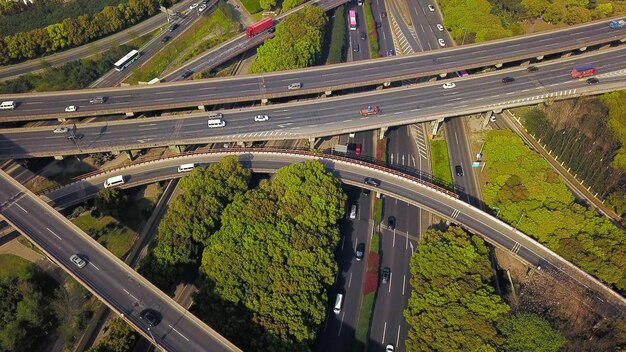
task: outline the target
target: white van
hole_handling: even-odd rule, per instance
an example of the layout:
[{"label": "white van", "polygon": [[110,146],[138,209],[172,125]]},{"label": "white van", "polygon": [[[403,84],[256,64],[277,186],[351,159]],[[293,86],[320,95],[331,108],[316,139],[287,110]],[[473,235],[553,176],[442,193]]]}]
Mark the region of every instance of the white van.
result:
[{"label": "white van", "polygon": [[104,188],[107,188],[116,186],[121,185],[125,183],[124,178],[122,175],[117,175],[119,176],[115,176],[108,179],[104,182]]},{"label": "white van", "polygon": [[227,124],[226,123],[225,121],[218,118],[219,119],[209,119],[208,122],[208,127],[211,128],[216,128],[223,127]]},{"label": "white van", "polygon": [[351,208],[349,216],[349,218],[353,220],[356,219],[357,213],[357,205],[352,205]]},{"label": "white van", "polygon": [[214,112],[209,112],[207,117],[210,119],[219,119],[223,118],[223,114],[222,113]]},{"label": "white van", "polygon": [[288,85],[288,89],[291,90],[300,89],[301,87],[301,83],[293,83]]},{"label": "white van", "polygon": [[13,109],[17,106],[16,105],[14,101],[3,101],[0,105],[0,109],[3,110]]},{"label": "white van", "polygon": [[183,164],[179,166],[178,167],[178,172],[185,172],[193,170],[195,168],[195,164],[194,163],[191,163],[187,164]]},{"label": "white van", "polygon": [[343,294],[339,293],[338,295],[337,293],[335,305],[333,311],[335,314],[339,314],[341,311],[343,300]]}]

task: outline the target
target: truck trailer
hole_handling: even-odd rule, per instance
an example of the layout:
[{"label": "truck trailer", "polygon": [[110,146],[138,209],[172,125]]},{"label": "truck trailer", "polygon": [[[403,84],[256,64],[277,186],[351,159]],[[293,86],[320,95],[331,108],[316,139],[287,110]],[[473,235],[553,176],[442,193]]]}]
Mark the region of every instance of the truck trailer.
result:
[{"label": "truck trailer", "polygon": [[246,29],[246,33],[248,37],[252,37],[266,30],[272,26],[273,24],[273,19],[268,17],[267,17],[253,24]]},{"label": "truck trailer", "polygon": [[583,66],[578,66],[573,68],[570,73],[572,78],[580,78],[594,75],[596,72],[596,68],[590,65],[581,65]]}]

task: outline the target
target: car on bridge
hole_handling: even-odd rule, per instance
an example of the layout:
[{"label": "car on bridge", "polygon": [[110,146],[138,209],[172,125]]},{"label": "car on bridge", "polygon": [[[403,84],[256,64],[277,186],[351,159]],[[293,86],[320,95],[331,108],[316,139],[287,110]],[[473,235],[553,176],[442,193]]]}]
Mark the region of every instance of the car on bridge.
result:
[{"label": "car on bridge", "polygon": [[254,117],[254,121],[256,122],[260,122],[267,121],[269,120],[269,116],[267,115],[257,115]]},{"label": "car on bridge", "polygon": [[58,127],[53,130],[53,133],[65,133],[69,131],[69,128],[65,127]]},{"label": "car on bridge", "polygon": [[151,327],[158,325],[161,319],[159,313],[152,309],[146,309],[140,313],[140,318],[145,322]]},{"label": "car on bridge", "polygon": [[447,82],[442,85],[443,89],[450,89],[455,88],[455,83],[451,82]]},{"label": "car on bridge", "polygon": [[75,254],[71,256],[70,259],[72,262],[73,263],[80,268],[82,268],[86,266],[87,264],[87,262],[77,254]]},{"label": "car on bridge", "polygon": [[367,177],[366,179],[365,177],[364,183],[377,187],[379,187],[381,183],[381,181],[377,179],[371,177]]},{"label": "car on bridge", "polygon": [[369,105],[360,109],[360,114],[363,116],[375,115],[379,113],[381,111],[380,110],[379,106],[373,105]]},{"label": "car on bridge", "polygon": [[69,106],[65,108],[65,112],[74,112],[78,110],[77,106]]}]

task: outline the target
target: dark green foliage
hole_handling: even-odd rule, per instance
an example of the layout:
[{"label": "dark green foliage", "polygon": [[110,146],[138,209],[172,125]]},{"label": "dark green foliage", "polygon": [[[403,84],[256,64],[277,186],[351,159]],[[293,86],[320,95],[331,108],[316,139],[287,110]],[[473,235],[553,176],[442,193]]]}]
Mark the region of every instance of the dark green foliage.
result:
[{"label": "dark green foliage", "polygon": [[306,1],[304,0],[284,0],[282,3],[282,10],[285,12],[290,10],[304,3]]},{"label": "dark green foliage", "polygon": [[131,0],[115,7],[107,6],[101,11],[93,15],[81,15],[75,18],[66,18],[60,22],[51,24],[44,28],[38,28],[25,32],[18,32],[14,34],[0,37],[0,53],[6,53],[6,55],[0,55],[0,64],[12,63],[33,58],[62,49],[80,45],[115,32],[132,25],[147,17],[157,13],[162,0]]},{"label": "dark green foliage", "polygon": [[[327,302],[327,290],[333,282],[337,266],[334,256],[334,251],[339,241],[338,220],[342,218],[345,200],[339,181],[326,171],[320,163],[312,161],[281,168],[272,181],[262,180],[258,188],[235,196],[234,200],[223,211],[221,220],[222,226],[209,240],[202,257],[202,270],[210,282],[197,296],[200,315],[211,321],[217,317],[228,317],[222,332],[236,341],[245,350],[268,351],[288,351],[307,350],[306,345],[312,342],[318,329],[324,318]],[[255,328],[249,329],[250,322],[254,322]],[[253,333],[242,337],[243,331]],[[219,304],[215,304],[215,297],[219,297]]]},{"label": "dark green foliage", "polygon": [[25,276],[4,278],[0,280],[0,351],[29,351],[41,347],[36,344],[45,337],[44,330],[50,329],[55,319],[49,305],[50,297],[46,292],[52,292],[54,288],[46,277],[35,267]]},{"label": "dark green foliage", "polygon": [[139,334],[123,320],[119,318],[114,318],[109,324],[109,328],[104,338],[99,342],[97,346],[89,350],[89,352],[127,352],[132,350]]},{"label": "dark green foliage", "polygon": [[182,193],[177,199],[170,204],[168,211],[159,226],[156,244],[149,255],[140,262],[140,272],[158,286],[167,290],[177,276],[183,269],[193,267],[197,265],[203,247],[207,242],[210,235],[219,228],[220,217],[224,207],[234,199],[235,195],[247,190],[251,172],[238,162],[237,156],[224,157],[220,162],[205,168],[196,168],[187,176],[181,180],[179,187]]},{"label": "dark green foliage", "polygon": [[113,188],[104,188],[98,192],[95,199],[95,206],[98,211],[102,214],[111,215],[115,217],[119,215],[120,212],[126,204],[128,200],[128,196],[125,194],[120,192]]},{"label": "dark green foliage", "polygon": [[491,282],[494,272],[487,256],[488,250],[483,240],[476,236],[469,235],[459,228],[453,227],[446,232],[429,229],[421,238],[417,250],[410,263],[412,292],[404,315],[411,326],[406,343],[407,351],[496,351],[502,342],[495,326],[510,309],[494,291]]},{"label": "dark green foliage", "polygon": [[500,211],[500,218],[518,228],[586,271],[621,290],[626,289],[626,244],[624,232],[614,226],[606,217],[598,215],[593,209],[588,209],[576,203],[570,191],[551,168],[548,163],[526,146],[521,139],[509,131],[490,131],[487,136],[484,153],[489,182],[483,189],[484,200],[491,207],[498,207]]},{"label": "dark green foliage", "polygon": [[510,352],[555,352],[560,351],[565,344],[566,340],[559,332],[553,329],[548,321],[537,315],[532,313],[520,313],[514,315],[502,323],[499,329],[505,337],[504,346],[504,350]]},{"label": "dark green foliage", "polygon": [[59,67],[54,68],[50,67],[38,74],[27,74],[16,79],[0,82],[0,93],[8,94],[13,93],[22,93],[34,90],[40,92],[57,90],[80,89],[89,86],[93,81],[112,68],[113,63],[133,49],[125,44],[111,49],[102,55],[102,57],[96,60],[88,59],[83,59],[71,62]]},{"label": "dark green foliage", "polygon": [[274,38],[267,40],[257,50],[257,56],[250,69],[251,73],[269,72],[300,68],[311,66],[317,62],[320,56],[323,33],[327,20],[324,11],[316,7],[308,6],[298,12],[290,15],[277,26]]},{"label": "dark green foliage", "polygon": [[346,21],[345,6],[340,6],[334,11],[334,15],[332,17],[332,29],[331,33],[330,46],[328,54],[327,63],[332,64],[339,63],[344,61],[345,44],[346,34]]},{"label": "dark green foliage", "polygon": [[243,6],[247,9],[250,14],[255,14],[261,11],[262,11],[262,9],[260,5],[259,0],[241,0]]}]

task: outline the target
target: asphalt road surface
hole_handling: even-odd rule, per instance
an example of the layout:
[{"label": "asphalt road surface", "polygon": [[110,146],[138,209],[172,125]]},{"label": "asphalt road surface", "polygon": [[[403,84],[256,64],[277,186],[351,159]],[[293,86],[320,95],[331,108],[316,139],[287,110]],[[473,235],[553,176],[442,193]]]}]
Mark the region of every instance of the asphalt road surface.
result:
[{"label": "asphalt road surface", "polygon": [[[610,42],[626,37],[626,31],[613,31],[603,21],[554,32],[547,32],[534,35],[440,50],[400,57],[386,58],[346,64],[333,65],[261,75],[253,75],[186,82],[178,82],[136,87],[9,95],[2,99],[17,101],[17,109],[0,111],[0,120],[6,121],[11,118],[19,119],[71,117],[145,111],[149,110],[254,100],[309,93],[317,93],[329,90],[352,87],[418,77],[432,76],[444,72],[454,72],[460,69],[483,67],[506,61],[522,60],[554,52],[561,52],[566,48],[576,48],[592,42]],[[106,96],[111,99],[105,104],[90,105],[88,99],[98,95]],[[302,84],[301,90],[288,90],[287,85],[298,82]],[[71,113],[64,112],[65,106],[76,105],[79,111]]]}]

